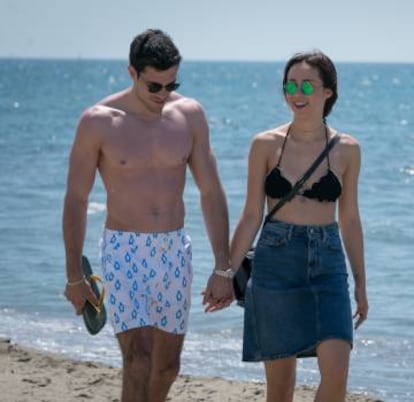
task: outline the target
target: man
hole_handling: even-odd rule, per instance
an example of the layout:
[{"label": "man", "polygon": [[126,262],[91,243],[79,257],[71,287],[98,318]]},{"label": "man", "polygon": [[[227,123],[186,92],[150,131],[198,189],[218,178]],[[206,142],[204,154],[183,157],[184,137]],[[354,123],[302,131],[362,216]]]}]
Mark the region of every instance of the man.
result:
[{"label": "man", "polygon": [[[175,92],[179,85],[176,79],[181,57],[170,37],[160,30],[148,30],[135,37],[131,44],[128,70],[133,83],[130,88],[110,96],[85,111],[80,120],[71,152],[63,216],[63,230],[66,254],[67,283],[65,295],[80,315],[86,301],[97,302],[88,282],[83,277],[81,258],[85,233],[88,196],[93,186],[96,170],[101,175],[107,194],[107,214],[102,243],[102,265],[108,297],[107,305],[123,358],[123,378],[122,401],[156,402],[165,400],[169,389],[179,372],[180,356],[187,326],[190,305],[192,273],[190,241],[184,230],[184,210],[183,195],[187,164],[200,191],[201,205],[215,260],[215,272],[228,270],[228,212],[224,193],[218,175],[214,156],[210,147],[207,121],[200,104]],[[203,301],[217,309],[230,303],[232,299],[231,281],[221,272],[210,277],[210,289]]]}]

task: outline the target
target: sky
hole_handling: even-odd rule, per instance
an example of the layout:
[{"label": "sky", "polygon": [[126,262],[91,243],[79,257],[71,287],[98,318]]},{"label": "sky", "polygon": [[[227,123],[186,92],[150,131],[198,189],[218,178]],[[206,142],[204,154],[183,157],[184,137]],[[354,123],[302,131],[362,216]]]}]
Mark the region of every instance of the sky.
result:
[{"label": "sky", "polygon": [[328,54],[334,61],[357,62],[414,62],[414,0],[313,0],[307,1],[249,0],[102,0],[0,0],[0,57],[114,59],[127,60],[130,42],[135,35],[148,28],[160,28],[170,35],[186,60],[286,61],[294,52],[318,48]]}]

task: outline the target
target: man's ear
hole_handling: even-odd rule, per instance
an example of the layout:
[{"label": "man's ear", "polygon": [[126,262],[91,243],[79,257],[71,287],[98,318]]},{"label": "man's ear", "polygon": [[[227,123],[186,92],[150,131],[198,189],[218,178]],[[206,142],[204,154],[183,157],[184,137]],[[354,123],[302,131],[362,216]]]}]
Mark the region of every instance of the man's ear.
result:
[{"label": "man's ear", "polygon": [[135,69],[132,65],[128,65],[128,71],[130,76],[133,80],[138,78],[138,74]]}]

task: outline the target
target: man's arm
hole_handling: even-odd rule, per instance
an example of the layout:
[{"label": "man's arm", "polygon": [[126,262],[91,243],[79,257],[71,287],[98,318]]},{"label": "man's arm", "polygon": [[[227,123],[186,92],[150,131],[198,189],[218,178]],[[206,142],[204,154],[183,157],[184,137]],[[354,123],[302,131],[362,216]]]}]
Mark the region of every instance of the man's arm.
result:
[{"label": "man's arm", "polygon": [[81,264],[82,252],[86,229],[86,222],[88,197],[93,185],[99,157],[99,143],[95,133],[96,117],[92,111],[88,110],[82,116],[78,126],[74,142],[70,153],[66,192],[64,200],[63,215],[63,234],[66,256],[66,271],[68,284],[64,293],[74,306],[76,312],[80,314],[87,298],[96,304],[97,300],[86,281],[82,281],[83,275]]},{"label": "man's arm", "polygon": [[[209,238],[212,248],[215,260],[215,269],[224,271],[229,268],[229,223],[227,203],[224,191],[219,178],[216,162],[213,152],[210,145],[208,125],[203,111],[200,105],[196,101],[190,105],[191,111],[187,110],[190,125],[193,135],[193,146],[189,161],[189,165],[196,183],[199,189],[200,193],[201,206]],[[213,275],[214,286],[207,287],[214,290],[214,294],[206,294],[204,299],[214,299],[228,304],[233,298],[232,282],[228,279],[217,275]]]}]

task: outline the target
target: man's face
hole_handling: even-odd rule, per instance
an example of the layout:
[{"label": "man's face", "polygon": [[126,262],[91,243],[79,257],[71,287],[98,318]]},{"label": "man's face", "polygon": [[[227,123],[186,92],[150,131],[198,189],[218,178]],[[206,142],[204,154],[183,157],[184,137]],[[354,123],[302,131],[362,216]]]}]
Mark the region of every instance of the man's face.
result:
[{"label": "man's face", "polygon": [[178,70],[178,66],[174,66],[166,70],[161,71],[149,66],[145,68],[142,72],[138,73],[130,66],[130,73],[134,83],[135,92],[139,100],[151,111],[156,113],[160,112],[171,93],[177,89],[179,85],[176,79]]}]

